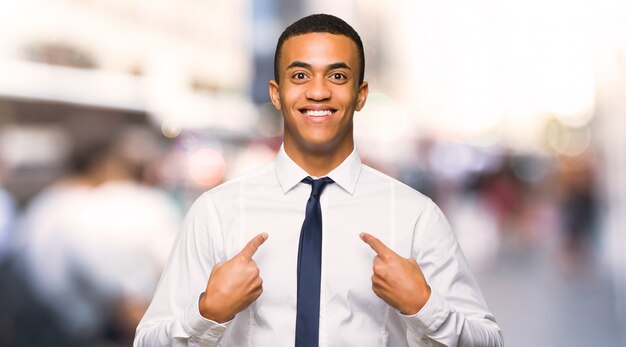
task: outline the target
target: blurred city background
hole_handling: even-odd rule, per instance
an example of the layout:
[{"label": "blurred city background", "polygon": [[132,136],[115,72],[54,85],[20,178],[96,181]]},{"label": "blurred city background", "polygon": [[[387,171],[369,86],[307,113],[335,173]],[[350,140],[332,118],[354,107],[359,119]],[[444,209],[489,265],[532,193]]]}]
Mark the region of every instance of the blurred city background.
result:
[{"label": "blurred city background", "polygon": [[357,146],[365,162],[432,197],[446,212],[509,346],[626,347],[626,2],[619,0],[481,0],[468,2],[395,0],[296,1],[206,0],[0,0],[0,346],[130,346],[136,325],[148,303],[185,211],[203,191],[272,159],[281,143],[282,119],[269,102],[266,83],[273,77],[273,56],[277,38],[285,26],[305,14],[323,12],[338,15],[353,25],[364,39],[370,95],[365,108],[355,118]]}]

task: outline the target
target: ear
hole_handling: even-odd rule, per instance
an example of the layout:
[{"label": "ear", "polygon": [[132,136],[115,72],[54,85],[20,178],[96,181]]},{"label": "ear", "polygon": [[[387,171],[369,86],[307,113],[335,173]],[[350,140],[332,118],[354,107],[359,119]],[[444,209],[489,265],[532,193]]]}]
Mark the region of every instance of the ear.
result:
[{"label": "ear", "polygon": [[275,107],[277,110],[281,110],[280,96],[279,87],[278,83],[274,80],[270,80],[268,85],[269,89],[269,95],[272,103]]},{"label": "ear", "polygon": [[365,105],[368,94],[368,83],[369,82],[363,81],[359,87],[358,94],[357,98],[356,111],[360,111],[364,106]]}]

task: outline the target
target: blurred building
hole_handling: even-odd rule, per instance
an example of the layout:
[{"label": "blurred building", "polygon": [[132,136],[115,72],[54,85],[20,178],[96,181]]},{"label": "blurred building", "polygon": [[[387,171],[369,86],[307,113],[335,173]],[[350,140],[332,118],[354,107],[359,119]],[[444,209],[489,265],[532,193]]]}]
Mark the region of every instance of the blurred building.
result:
[{"label": "blurred building", "polygon": [[599,141],[602,161],[599,166],[602,174],[599,189],[603,198],[602,228],[605,232],[601,245],[603,252],[603,258],[609,266],[613,275],[618,313],[620,317],[622,338],[626,341],[626,227],[626,155],[626,140],[624,133],[626,126],[626,48],[614,55],[608,57],[608,64],[604,65],[599,78],[598,104],[598,125],[596,129],[596,137]]},{"label": "blurred building", "polygon": [[247,95],[252,76],[251,23],[251,3],[247,1],[212,2],[200,1],[186,1],[184,7],[175,1],[162,1],[157,4],[147,1],[53,1],[0,1],[0,153],[13,177],[8,187],[22,203],[63,172],[63,161],[73,144],[69,139],[79,142],[95,136],[107,136],[127,124],[143,124],[163,133],[163,139],[177,137],[183,129],[198,129],[225,137],[251,137],[257,123],[257,112]]}]

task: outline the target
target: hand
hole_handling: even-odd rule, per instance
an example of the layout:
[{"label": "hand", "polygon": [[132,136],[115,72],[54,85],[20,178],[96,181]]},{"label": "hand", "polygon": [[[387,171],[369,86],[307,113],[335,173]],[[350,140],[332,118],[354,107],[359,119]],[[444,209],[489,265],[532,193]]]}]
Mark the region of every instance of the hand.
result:
[{"label": "hand", "polygon": [[268,237],[267,233],[261,233],[252,238],[237,255],[225,262],[217,264],[213,267],[206,289],[199,299],[199,309],[202,316],[218,323],[222,323],[230,320],[238,313],[246,308],[262,294],[262,280],[259,276],[260,271],[252,257]]},{"label": "hand", "polygon": [[420,311],[430,297],[431,290],[419,266],[415,260],[411,258],[407,259],[400,256],[387,247],[385,244],[375,237],[366,233],[360,233],[361,239],[371,247],[377,254],[374,258],[373,265],[372,288],[375,294],[388,304],[406,315],[413,315]]}]

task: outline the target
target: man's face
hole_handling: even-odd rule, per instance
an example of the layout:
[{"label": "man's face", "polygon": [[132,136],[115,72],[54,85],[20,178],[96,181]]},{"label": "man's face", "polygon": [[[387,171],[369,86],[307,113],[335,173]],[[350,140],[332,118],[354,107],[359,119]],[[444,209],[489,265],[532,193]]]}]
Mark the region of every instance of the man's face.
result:
[{"label": "man's face", "polygon": [[278,65],[280,82],[271,81],[269,86],[272,103],[282,112],[284,119],[284,142],[287,153],[298,151],[303,154],[308,152],[321,153],[340,152],[349,154],[353,147],[353,114],[364,106],[368,90],[367,82],[358,83],[360,69],[356,44],[346,36],[323,33],[310,33],[289,38],[283,44]]}]

